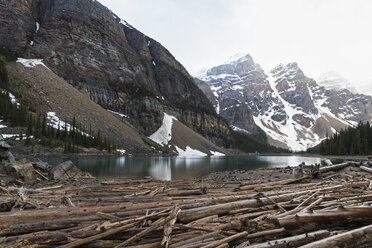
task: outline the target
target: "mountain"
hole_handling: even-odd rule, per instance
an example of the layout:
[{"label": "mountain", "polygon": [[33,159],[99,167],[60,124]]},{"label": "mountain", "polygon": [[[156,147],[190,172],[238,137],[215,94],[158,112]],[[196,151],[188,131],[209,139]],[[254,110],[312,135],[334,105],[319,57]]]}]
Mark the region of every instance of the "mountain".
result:
[{"label": "mountain", "polygon": [[357,93],[357,89],[351,85],[351,83],[345,78],[337,72],[331,71],[321,75],[318,79],[317,82],[319,85],[324,87],[328,90],[332,90],[333,89],[339,91],[345,89],[346,89],[355,94]]},{"label": "mountain", "polygon": [[218,113],[228,121],[230,125],[238,129],[242,129],[253,134],[263,130],[266,134],[270,144],[295,151],[305,150],[320,143],[326,136],[349,125],[354,125],[361,121],[372,120],[372,97],[359,94],[354,94],[347,89],[328,89],[320,85],[314,80],[307,77],[299,67],[297,63],[280,64],[267,73],[256,63],[250,55],[246,55],[233,61],[209,69],[198,75],[197,82],[199,86],[209,98]]},{"label": "mountain", "polygon": [[87,0],[0,0],[0,46],[22,58],[33,59],[42,59],[43,63],[56,75],[72,86],[89,99],[106,109],[127,117],[126,122],[133,127],[142,135],[149,137],[161,127],[165,113],[170,113],[187,127],[218,144],[223,145],[230,133],[230,129],[225,121],[218,116],[208,99],[196,85],[194,80],[180,63],[175,59],[171,53],[158,42],[137,30],[97,1]]}]

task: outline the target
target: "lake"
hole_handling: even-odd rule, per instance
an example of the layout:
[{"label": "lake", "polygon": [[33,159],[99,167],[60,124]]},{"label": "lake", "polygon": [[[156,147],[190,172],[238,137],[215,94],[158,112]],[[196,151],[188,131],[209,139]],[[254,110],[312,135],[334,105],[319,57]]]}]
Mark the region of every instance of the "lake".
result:
[{"label": "lake", "polygon": [[40,159],[52,165],[56,165],[66,160],[70,160],[79,168],[90,173],[97,178],[112,178],[135,179],[141,179],[147,176],[160,180],[169,180],[195,178],[203,177],[213,172],[229,171],[236,170],[250,170],[259,168],[274,167],[296,166],[302,162],[309,164],[320,163],[322,159],[314,157],[288,156],[226,156],[222,157],[128,157],[78,157],[56,158],[42,158]]}]

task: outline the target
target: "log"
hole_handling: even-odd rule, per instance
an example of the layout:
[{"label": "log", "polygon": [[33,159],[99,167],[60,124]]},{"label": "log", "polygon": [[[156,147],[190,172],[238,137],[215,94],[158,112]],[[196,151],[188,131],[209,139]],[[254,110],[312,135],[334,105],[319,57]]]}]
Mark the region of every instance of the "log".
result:
[{"label": "log", "polygon": [[107,237],[108,237],[114,234],[130,228],[136,225],[139,221],[136,222],[124,225],[121,226],[114,229],[109,230],[103,233],[99,234],[86,238],[74,241],[68,244],[60,246],[60,248],[72,248],[80,246],[91,242],[97,240]]},{"label": "log", "polygon": [[209,244],[201,247],[204,248],[210,248],[218,246],[222,244],[230,242],[234,240],[246,237],[249,234],[246,231],[239,233],[223,239],[212,242]]},{"label": "log", "polygon": [[292,233],[304,233],[304,232],[317,230],[320,228],[341,227],[345,226],[349,226],[352,224],[368,224],[372,223],[372,207],[346,208],[340,207],[336,210],[328,211],[318,211],[312,212],[300,213],[296,215],[292,215],[282,218],[278,219],[280,225]]},{"label": "log", "polygon": [[183,241],[176,243],[173,244],[168,247],[173,248],[175,248],[183,246],[191,243],[195,243],[201,241],[208,240],[206,239],[217,237],[222,232],[219,230],[207,234],[201,235],[197,237],[193,238]]},{"label": "log", "polygon": [[285,185],[299,182],[306,179],[310,178],[310,176],[305,176],[303,177],[294,179],[290,179],[273,182],[264,184],[252,185],[243,186],[238,189],[242,191],[248,190],[252,190],[258,187],[265,187],[279,185]]},{"label": "log", "polygon": [[179,214],[181,210],[176,207],[175,206],[176,210],[166,218],[161,218],[155,222],[148,228],[143,231],[142,231],[129,239],[128,239],[122,243],[114,247],[116,248],[120,248],[125,246],[138,239],[142,237],[148,233],[156,229],[162,225],[173,219]]},{"label": "log", "polygon": [[[320,248],[332,248],[341,247],[345,248],[352,247],[360,247],[363,245],[368,244],[371,248],[372,240],[372,225],[371,225],[360,228],[351,231],[336,235],[299,247],[302,248],[311,248],[315,247]],[[367,247],[366,245],[362,247]]]},{"label": "log", "polygon": [[372,173],[372,168],[371,168],[364,166],[360,166],[360,170],[361,169],[367,172]]},{"label": "log", "polygon": [[279,240],[274,240],[263,243],[258,244],[249,246],[251,248],[296,248],[302,245],[322,239],[327,238],[330,234],[330,232],[326,230],[321,230],[315,232],[303,234],[286,238],[278,239]]},{"label": "log", "polygon": [[186,223],[212,215],[219,215],[227,213],[232,210],[243,208],[248,208],[259,207],[267,205],[272,204],[272,200],[277,202],[286,201],[290,200],[304,193],[300,192],[299,193],[295,193],[282,195],[273,197],[271,197],[271,200],[263,198],[239,201],[221,204],[203,207],[185,210],[181,212],[178,218],[182,223]]},{"label": "log", "polygon": [[329,166],[321,167],[320,170],[321,173],[324,173],[332,171],[337,171],[342,169],[348,166],[351,166],[357,164],[353,162],[345,162],[347,163],[343,163]]},{"label": "log", "polygon": [[178,217],[179,212],[177,208],[174,208],[171,214],[173,217],[173,218],[169,220],[169,221],[165,223],[163,233],[164,231],[164,235],[161,244],[162,247],[164,247],[168,248],[169,244],[171,241],[171,235],[173,226],[177,220],[177,215]]}]

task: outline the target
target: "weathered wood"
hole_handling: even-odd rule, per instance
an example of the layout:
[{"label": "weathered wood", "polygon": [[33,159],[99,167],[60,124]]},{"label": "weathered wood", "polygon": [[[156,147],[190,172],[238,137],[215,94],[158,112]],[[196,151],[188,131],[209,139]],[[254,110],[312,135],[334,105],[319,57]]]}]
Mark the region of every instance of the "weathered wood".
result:
[{"label": "weathered wood", "polygon": [[352,166],[356,164],[357,163],[351,162],[345,162],[347,163],[343,163],[329,166],[321,167],[320,170],[321,173],[324,173],[332,171],[337,171],[347,167],[348,166]]},{"label": "weathered wood", "polygon": [[273,182],[264,184],[254,185],[249,185],[240,187],[239,190],[245,191],[246,190],[252,190],[256,188],[257,187],[263,187],[279,185],[285,185],[299,182],[310,178],[310,176],[305,176],[303,177],[294,179],[290,179]]},{"label": "weathered wood", "polygon": [[212,242],[209,244],[201,247],[204,248],[210,248],[218,246],[224,243],[227,243],[237,239],[243,238],[247,236],[249,234],[245,231],[240,233],[239,233],[223,239]]},{"label": "weathered wood", "polygon": [[161,244],[162,247],[164,247],[168,248],[169,244],[171,240],[171,235],[173,226],[177,220],[177,217],[180,211],[177,210],[179,209],[175,207],[172,212],[171,214],[173,218],[169,220],[169,221],[165,223],[164,228],[163,230],[164,234]]},{"label": "weathered wood", "polygon": [[341,207],[336,210],[328,211],[319,211],[300,213],[296,215],[293,215],[278,219],[281,226],[292,233],[304,233],[304,232],[316,230],[320,228],[338,227],[349,226],[352,224],[367,224],[372,223],[372,207],[346,208]]},{"label": "weathered wood", "polygon": [[367,172],[372,173],[372,168],[371,168],[364,166],[360,166],[360,170],[361,169]]},{"label": "weathered wood", "polygon": [[68,244],[60,246],[60,248],[72,248],[80,246],[96,240],[102,239],[103,238],[108,237],[116,233],[120,232],[136,225],[139,221],[136,222],[124,225],[121,226],[111,230],[109,230],[100,234],[95,235],[84,239],[74,241]]},{"label": "weathered wood", "polygon": [[[181,222],[186,223],[195,220],[200,219],[207,216],[224,214],[230,211],[236,209],[243,208],[259,207],[271,204],[273,202],[269,199],[261,198],[259,199],[255,199],[239,201],[228,203],[221,204],[210,206],[185,210],[181,212],[178,218]],[[278,202],[283,201],[287,201],[303,193],[293,193],[291,194],[287,194],[279,196],[271,197],[271,199]]]},{"label": "weathered wood", "polygon": [[201,241],[203,241],[212,237],[216,237],[222,232],[219,230],[207,234],[201,235],[200,236],[176,243],[173,244],[168,247],[173,248],[175,248],[183,246],[187,244],[193,243]]},{"label": "weathered wood", "polygon": [[123,247],[138,239],[142,237],[148,233],[154,230],[163,225],[169,221],[173,219],[179,214],[181,210],[176,207],[175,206],[176,210],[171,213],[167,218],[161,218],[155,222],[148,228],[132,237],[131,238],[116,246],[114,247],[117,248]]},{"label": "weathered wood", "polygon": [[327,238],[330,234],[331,233],[327,230],[321,230],[315,232],[303,234],[295,236],[269,241],[267,242],[254,245],[251,245],[250,248],[296,248],[302,245],[322,239]]},{"label": "weathered wood", "polygon": [[[310,243],[300,247],[303,248],[314,248],[312,247],[321,248],[336,248],[341,247],[345,248],[352,247],[361,247],[362,245],[369,244],[369,248],[372,243],[372,225],[370,225],[340,234],[329,237],[315,242]],[[366,245],[362,247],[367,247]]]}]

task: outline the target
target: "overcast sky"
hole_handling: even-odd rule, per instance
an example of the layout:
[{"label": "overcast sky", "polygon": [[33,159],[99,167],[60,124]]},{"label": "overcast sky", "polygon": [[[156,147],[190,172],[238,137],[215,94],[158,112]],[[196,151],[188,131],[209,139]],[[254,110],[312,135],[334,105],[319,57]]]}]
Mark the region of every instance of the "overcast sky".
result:
[{"label": "overcast sky", "polygon": [[142,32],[160,42],[193,74],[201,69],[220,64],[236,53],[250,53],[254,60],[267,70],[280,63],[287,63],[296,61],[307,75],[316,79],[322,74],[331,70],[339,72],[356,86],[372,84],[372,0],[367,0],[99,0],[120,17]]}]

